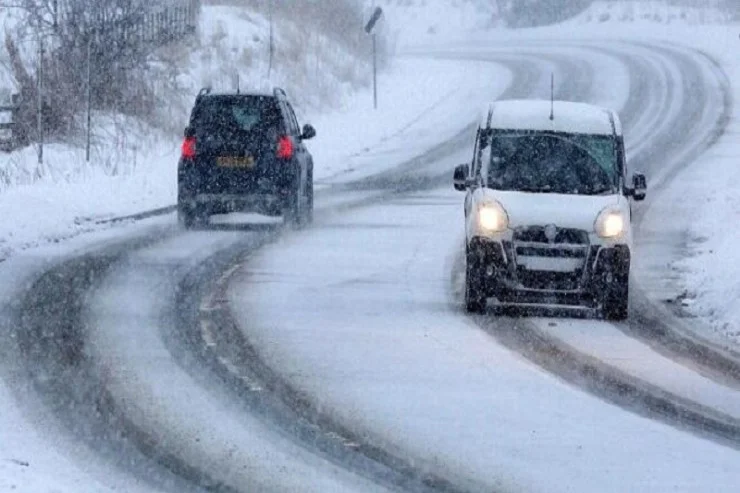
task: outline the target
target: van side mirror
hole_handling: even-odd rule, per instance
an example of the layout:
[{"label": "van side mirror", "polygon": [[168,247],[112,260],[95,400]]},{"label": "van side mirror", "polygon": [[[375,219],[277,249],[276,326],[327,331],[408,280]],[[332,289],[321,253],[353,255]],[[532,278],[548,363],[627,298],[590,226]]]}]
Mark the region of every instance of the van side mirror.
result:
[{"label": "van side mirror", "polygon": [[455,190],[460,191],[465,191],[468,186],[469,164],[463,164],[456,167],[454,173],[453,181]]},{"label": "van side mirror", "polygon": [[632,178],[632,186],[630,191],[630,195],[632,196],[635,201],[641,201],[645,200],[646,196],[647,188],[647,183],[645,175],[641,173],[635,173]]},{"label": "van side mirror", "polygon": [[186,138],[190,138],[195,136],[195,131],[193,127],[189,126],[185,128],[184,133],[184,137]]}]

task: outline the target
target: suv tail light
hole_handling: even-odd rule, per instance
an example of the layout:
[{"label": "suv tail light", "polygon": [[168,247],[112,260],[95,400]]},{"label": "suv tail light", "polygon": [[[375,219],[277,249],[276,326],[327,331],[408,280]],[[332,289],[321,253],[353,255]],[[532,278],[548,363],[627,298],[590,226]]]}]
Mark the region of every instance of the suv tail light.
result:
[{"label": "suv tail light", "polygon": [[293,142],[289,136],[284,136],[279,139],[277,147],[277,157],[281,159],[289,159],[293,157],[294,153],[294,146]]},{"label": "suv tail light", "polygon": [[195,158],[196,154],[196,141],[195,137],[188,137],[183,141],[182,148],[182,157],[186,159],[191,159]]}]

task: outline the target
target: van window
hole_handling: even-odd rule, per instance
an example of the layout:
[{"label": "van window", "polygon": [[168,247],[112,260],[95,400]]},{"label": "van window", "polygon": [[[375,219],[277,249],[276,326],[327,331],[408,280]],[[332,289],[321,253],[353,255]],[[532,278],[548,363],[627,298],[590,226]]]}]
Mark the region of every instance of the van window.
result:
[{"label": "van window", "polygon": [[489,187],[501,190],[523,191],[541,193],[579,194],[586,195],[618,193],[621,171],[615,140],[611,136],[573,134],[496,132],[489,137],[490,157],[487,181]]}]

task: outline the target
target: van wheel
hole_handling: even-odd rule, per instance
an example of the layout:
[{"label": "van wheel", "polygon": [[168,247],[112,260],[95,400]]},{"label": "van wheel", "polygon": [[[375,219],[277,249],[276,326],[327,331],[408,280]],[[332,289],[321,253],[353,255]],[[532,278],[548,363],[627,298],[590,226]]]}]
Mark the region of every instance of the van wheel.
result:
[{"label": "van wheel", "polygon": [[465,296],[465,305],[467,313],[484,313],[486,306],[486,300],[483,270],[478,259],[469,253],[466,256]]},{"label": "van wheel", "polygon": [[613,282],[605,287],[602,309],[604,318],[611,321],[622,321],[628,318],[629,281],[628,276],[618,276]]}]

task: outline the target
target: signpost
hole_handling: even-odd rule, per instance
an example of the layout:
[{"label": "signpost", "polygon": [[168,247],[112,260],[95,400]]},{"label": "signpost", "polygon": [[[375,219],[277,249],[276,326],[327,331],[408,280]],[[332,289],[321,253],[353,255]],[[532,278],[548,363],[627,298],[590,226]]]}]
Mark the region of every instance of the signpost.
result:
[{"label": "signpost", "polygon": [[377,97],[377,45],[376,34],[374,33],[374,29],[377,23],[380,19],[383,13],[382,8],[377,7],[374,11],[365,28],[365,32],[372,35],[373,61],[373,87],[374,107],[376,110],[378,106]]}]

